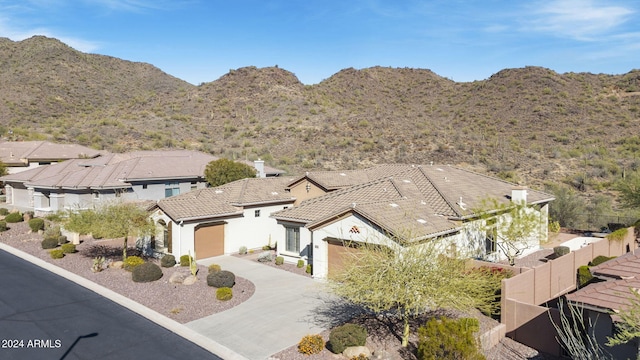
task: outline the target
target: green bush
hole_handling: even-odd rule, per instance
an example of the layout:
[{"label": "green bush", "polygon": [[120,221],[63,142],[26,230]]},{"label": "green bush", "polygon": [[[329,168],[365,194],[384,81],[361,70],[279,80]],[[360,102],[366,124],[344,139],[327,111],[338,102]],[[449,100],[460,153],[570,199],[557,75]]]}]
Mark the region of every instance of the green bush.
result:
[{"label": "green bush", "polygon": [[41,242],[41,247],[44,249],[52,249],[56,248],[59,244],[57,238],[44,238]]},{"label": "green bush", "polygon": [[175,256],[170,254],[167,254],[163,256],[160,261],[162,267],[168,268],[176,265]]},{"label": "green bush", "polygon": [[332,352],[336,354],[342,353],[347,347],[356,346],[364,346],[368,335],[365,328],[356,324],[349,323],[335,328],[330,332],[329,341],[329,347]]},{"label": "green bush", "polygon": [[141,257],[137,256],[128,256],[124,261],[123,268],[128,271],[133,271],[136,267],[141,265],[145,263],[143,259]]},{"label": "green bush", "polygon": [[239,249],[239,255],[243,255],[247,254],[247,247],[245,246],[241,246]]},{"label": "green bush", "polygon": [[58,241],[60,245],[61,245],[65,244],[69,242],[67,237],[63,235],[61,235],[58,237]]},{"label": "green bush", "polygon": [[61,236],[62,236],[59,226],[51,226],[47,228],[46,228],[43,235],[44,238],[53,238],[57,239]]},{"label": "green bush", "polygon": [[161,268],[157,265],[153,263],[148,262],[139,265],[133,268],[132,275],[132,280],[135,282],[150,282],[155,281],[160,279],[163,275]]},{"label": "green bush", "polygon": [[553,248],[554,254],[556,257],[560,257],[565,255],[569,253],[570,252],[570,248],[566,246],[557,246]]},{"label": "green bush", "polygon": [[5,216],[5,221],[8,223],[13,223],[22,222],[23,220],[23,215],[19,212],[12,212]]},{"label": "green bush", "polygon": [[208,266],[208,273],[210,274],[216,272],[218,272],[222,270],[220,265],[218,264],[212,264]]},{"label": "green bush", "polygon": [[221,287],[216,290],[216,298],[221,301],[226,301],[231,300],[233,296],[232,289],[228,287]]},{"label": "green bush", "polygon": [[76,250],[76,245],[71,243],[66,243],[61,245],[61,248],[65,254],[70,253],[74,253],[78,250]]},{"label": "green bush", "polygon": [[590,262],[587,264],[590,266],[597,266],[605,262],[615,258],[615,256],[609,257],[601,255],[595,258]]},{"label": "green bush", "polygon": [[218,288],[226,287],[231,288],[235,285],[235,276],[231,271],[221,270],[223,271],[209,273],[207,277],[207,285]]},{"label": "green bush", "polygon": [[9,210],[5,208],[0,208],[0,216],[5,216],[9,214]]},{"label": "green bush", "polygon": [[62,249],[57,249],[49,251],[51,258],[56,259],[60,259],[64,257],[65,255]]},{"label": "green bush", "polygon": [[280,256],[277,256],[275,260],[275,264],[278,265],[282,265],[284,262],[284,257]]},{"label": "green bush", "polygon": [[262,262],[269,262],[273,261],[273,253],[270,251],[265,251],[261,253],[260,253],[257,258],[257,261]]},{"label": "green bush", "polygon": [[193,260],[190,256],[191,255],[182,255],[180,258],[180,266],[184,267],[189,266],[190,266],[190,259]]},{"label": "green bush", "polygon": [[607,235],[606,238],[610,240],[611,241],[623,241],[627,234],[628,230],[627,228],[621,228]]},{"label": "green bush", "polygon": [[41,230],[44,230],[44,226],[45,224],[44,219],[40,218],[32,218],[34,219],[29,220],[28,224],[32,232],[37,232]]},{"label": "green bush", "polygon": [[307,274],[311,274],[312,272],[312,266],[311,264],[307,264],[306,271]]},{"label": "green bush", "polygon": [[7,226],[6,221],[2,220],[0,220],[0,232],[6,231],[7,230]]},{"label": "green bush", "polygon": [[419,360],[446,359],[460,359],[481,360],[485,359],[484,355],[480,352],[474,333],[479,330],[479,323],[477,319],[470,318],[452,319],[444,317],[430,319],[424,326],[421,326],[418,330],[419,341],[418,341],[417,356]]},{"label": "green bush", "polygon": [[592,280],[593,280],[593,275],[592,275],[588,266],[580,266],[578,269],[578,288],[581,288],[586,285]]},{"label": "green bush", "polygon": [[307,355],[311,355],[320,353],[323,350],[325,343],[321,335],[307,335],[302,338],[298,344],[298,352]]},{"label": "green bush", "polygon": [[297,268],[303,268],[304,266],[304,260],[300,259],[297,262]]}]

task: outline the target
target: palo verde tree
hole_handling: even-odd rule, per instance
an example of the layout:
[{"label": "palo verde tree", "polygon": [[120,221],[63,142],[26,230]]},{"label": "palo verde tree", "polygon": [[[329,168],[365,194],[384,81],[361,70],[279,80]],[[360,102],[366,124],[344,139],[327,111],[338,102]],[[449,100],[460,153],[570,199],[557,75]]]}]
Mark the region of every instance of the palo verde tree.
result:
[{"label": "palo verde tree", "polygon": [[133,236],[137,237],[150,235],[155,232],[155,226],[149,217],[149,213],[137,204],[122,202],[115,202],[113,203],[107,203],[97,208],[70,212],[64,225],[66,229],[82,234],[97,234],[109,238],[123,238],[123,262],[127,256],[128,237]]},{"label": "palo verde tree", "polygon": [[233,161],[225,158],[220,159],[209,162],[205,169],[204,175],[208,183],[213,187],[225,184],[234,181],[246,178],[251,178],[256,176],[256,169],[243,163]]},{"label": "palo verde tree", "polygon": [[589,317],[584,316],[584,309],[581,305],[570,303],[565,304],[567,299],[560,298],[558,303],[559,317],[559,323],[550,318],[557,333],[557,339],[560,344],[573,359],[598,360],[608,360],[612,358],[598,342],[596,337],[594,324]]},{"label": "palo verde tree", "polygon": [[524,202],[514,202],[506,203],[500,202],[496,199],[490,198],[482,200],[480,206],[474,210],[480,217],[478,224],[481,231],[486,233],[489,241],[495,241],[497,247],[506,257],[510,265],[514,265],[516,257],[520,255],[523,251],[530,247],[530,240],[540,238],[543,228],[546,229],[546,224],[542,224],[542,219],[539,212],[530,207]]},{"label": "palo verde tree", "polygon": [[449,258],[440,254],[442,248],[436,239],[431,242],[415,246],[391,248],[384,246],[362,244],[357,251],[346,253],[349,257],[344,268],[336,274],[331,274],[328,285],[335,294],[352,303],[363,307],[379,315],[385,315],[391,311],[398,315],[403,320],[402,346],[407,346],[410,332],[410,319],[427,311],[444,308],[464,310],[478,307],[495,300],[495,289],[485,273],[467,271],[464,261]]}]

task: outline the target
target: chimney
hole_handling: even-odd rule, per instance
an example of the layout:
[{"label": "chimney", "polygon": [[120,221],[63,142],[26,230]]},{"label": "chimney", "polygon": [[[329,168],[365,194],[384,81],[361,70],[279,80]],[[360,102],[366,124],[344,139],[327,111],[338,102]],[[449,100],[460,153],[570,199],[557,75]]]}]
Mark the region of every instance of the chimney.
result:
[{"label": "chimney", "polygon": [[525,186],[520,186],[513,188],[511,194],[511,201],[515,203],[521,203],[526,204],[527,202],[527,187]]},{"label": "chimney", "polygon": [[264,161],[260,159],[254,161],[254,166],[257,171],[257,173],[256,177],[263,178],[267,177],[266,176],[264,169]]}]

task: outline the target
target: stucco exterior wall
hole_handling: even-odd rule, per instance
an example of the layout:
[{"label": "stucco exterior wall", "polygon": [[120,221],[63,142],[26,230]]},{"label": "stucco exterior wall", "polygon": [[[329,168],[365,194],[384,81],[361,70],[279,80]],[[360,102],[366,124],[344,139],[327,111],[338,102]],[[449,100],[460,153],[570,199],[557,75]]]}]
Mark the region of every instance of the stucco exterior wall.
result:
[{"label": "stucco exterior wall", "polygon": [[[287,205],[281,204],[276,205],[246,208],[243,211],[243,217],[237,218],[229,219],[226,226],[225,241],[225,253],[229,254],[237,252],[241,246],[245,246],[249,249],[260,249],[266,245],[275,246],[279,239],[284,239],[284,229],[278,224],[276,220],[270,217],[272,213],[283,209]],[[255,211],[260,211],[260,215],[256,218]],[[278,244],[278,249],[285,249],[281,248]]]},{"label": "stucco exterior wall", "polygon": [[[294,205],[297,205],[304,200],[324,195],[325,191],[320,188],[313,183],[305,179],[296,184],[293,185],[290,190],[292,196],[296,198]],[[307,192],[307,185],[309,189]]]}]

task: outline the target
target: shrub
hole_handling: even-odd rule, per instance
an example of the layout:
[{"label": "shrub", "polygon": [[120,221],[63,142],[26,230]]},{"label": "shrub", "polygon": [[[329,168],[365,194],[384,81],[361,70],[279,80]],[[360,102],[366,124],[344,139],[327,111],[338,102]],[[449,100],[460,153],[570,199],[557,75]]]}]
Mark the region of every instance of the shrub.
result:
[{"label": "shrub", "polygon": [[257,260],[260,262],[269,262],[273,261],[274,257],[273,253],[270,251],[265,251],[261,253],[258,256]]},{"label": "shrub", "polygon": [[190,259],[193,260],[190,255],[186,254],[188,255],[182,255],[180,258],[180,266],[181,266],[185,267],[190,265]]},{"label": "shrub", "polygon": [[23,215],[19,212],[13,212],[6,215],[5,220],[8,223],[13,223],[22,222],[23,220]]},{"label": "shrub", "polygon": [[64,257],[65,255],[62,249],[57,249],[49,251],[51,258],[55,259],[59,259]]},{"label": "shrub", "polygon": [[175,256],[170,254],[167,254],[163,256],[160,261],[162,267],[168,268],[176,265]]},{"label": "shrub", "polygon": [[479,330],[479,323],[477,319],[470,318],[452,319],[444,317],[430,319],[424,326],[421,326],[418,330],[419,341],[418,341],[417,356],[419,360],[434,359],[472,359],[476,360],[485,359],[484,355],[480,351],[474,333]]},{"label": "shrub", "polygon": [[316,354],[320,353],[323,349],[325,344],[322,336],[318,335],[307,335],[302,338],[298,344],[298,352],[299,352],[305,355],[309,355]]},{"label": "shrub", "polygon": [[239,253],[240,255],[244,255],[247,254],[247,247],[245,246],[241,246],[239,249]]},{"label": "shrub", "polygon": [[93,259],[92,266],[91,268],[92,272],[100,272],[104,269],[106,261],[106,259],[103,255],[102,257],[97,257]]},{"label": "shrub", "polygon": [[280,256],[277,256],[275,260],[275,264],[278,265],[282,265],[284,262],[284,257]]},{"label": "shrub", "polygon": [[58,240],[58,242],[60,245],[65,244],[69,242],[67,237],[63,235],[61,235],[57,238]]},{"label": "shrub", "polygon": [[46,228],[43,235],[44,238],[53,238],[57,239],[61,236],[62,236],[59,226],[51,226],[47,228]]},{"label": "shrub", "polygon": [[136,267],[141,265],[144,264],[144,260],[141,257],[137,256],[128,256],[124,261],[123,265],[125,270],[129,271],[133,271]]},{"label": "shrub", "polygon": [[0,216],[5,216],[9,214],[9,210],[6,208],[0,208]]},{"label": "shrub", "polygon": [[593,260],[587,264],[590,266],[597,266],[605,262],[615,258],[615,256],[609,257],[601,255],[596,257]]},{"label": "shrub", "polygon": [[[627,228],[620,228],[605,237],[611,241],[622,241],[626,237],[628,230]],[[9,222],[8,219],[7,222]]]},{"label": "shrub", "polygon": [[335,328],[330,332],[329,343],[330,350],[334,353],[338,354],[343,352],[347,347],[356,346],[364,346],[368,335],[366,329],[359,325],[349,323]]},{"label": "shrub", "polygon": [[312,272],[312,266],[311,264],[307,264],[306,271],[307,274],[311,274]]},{"label": "shrub", "polygon": [[71,243],[66,243],[61,245],[61,249],[65,254],[70,253],[74,253],[78,250],[76,250],[76,245]]},{"label": "shrub", "polygon": [[580,266],[577,273],[578,279],[578,288],[581,288],[589,283],[593,278],[593,276],[590,271],[588,266]]},{"label": "shrub", "polygon": [[235,276],[231,271],[222,270],[222,271],[210,273],[207,277],[207,285],[218,288],[226,287],[231,288],[235,285]]},{"label": "shrub", "polygon": [[58,242],[57,238],[44,238],[41,242],[41,247],[44,249],[53,249],[57,247],[59,245]]},{"label": "shrub", "polygon": [[212,264],[208,266],[208,272],[209,274],[221,271],[222,270],[220,265],[216,264]]},{"label": "shrub", "polygon": [[548,228],[550,232],[557,233],[560,231],[561,227],[560,228],[560,223],[557,221],[549,221],[549,223]]},{"label": "shrub", "polygon": [[6,231],[7,229],[6,221],[2,220],[0,222],[0,232]]},{"label": "shrub", "polygon": [[37,232],[41,230],[44,230],[44,226],[45,224],[44,219],[40,218],[32,218],[34,219],[29,220],[28,224],[32,232]]},{"label": "shrub", "polygon": [[132,280],[135,282],[150,282],[158,280],[164,275],[159,265],[149,262],[138,265],[133,269],[132,274]]},{"label": "shrub", "polygon": [[554,254],[556,257],[560,257],[565,255],[569,253],[570,252],[570,248],[566,246],[557,246],[553,248]]},{"label": "shrub", "polygon": [[221,301],[226,301],[231,300],[233,296],[232,289],[228,287],[221,287],[216,290],[216,298]]},{"label": "shrub", "polygon": [[300,259],[297,262],[297,268],[303,268],[304,266],[304,260]]}]

